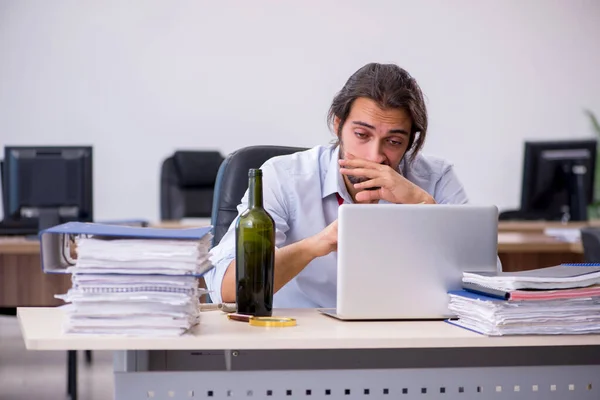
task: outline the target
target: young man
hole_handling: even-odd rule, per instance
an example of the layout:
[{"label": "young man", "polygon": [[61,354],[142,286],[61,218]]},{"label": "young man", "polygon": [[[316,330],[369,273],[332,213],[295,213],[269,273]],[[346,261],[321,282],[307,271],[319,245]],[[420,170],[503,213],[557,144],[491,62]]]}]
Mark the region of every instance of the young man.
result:
[{"label": "young man", "polygon": [[[451,165],[442,160],[420,154],[427,132],[427,112],[421,91],[415,80],[404,70],[395,65],[384,65],[372,63],[365,66],[352,75],[334,99],[329,114],[329,120],[337,137],[336,144],[329,146],[318,146],[306,151],[271,159],[263,165],[263,199],[265,208],[274,219],[276,226],[276,245],[274,291],[274,307],[335,307],[337,266],[337,211],[342,202],[367,203],[385,202],[400,204],[432,204],[439,203],[462,204],[467,202],[467,196]],[[213,302],[235,302],[235,220],[218,245],[213,248],[211,260],[216,267],[205,278]],[[247,207],[247,191],[237,211],[243,212]]]}]

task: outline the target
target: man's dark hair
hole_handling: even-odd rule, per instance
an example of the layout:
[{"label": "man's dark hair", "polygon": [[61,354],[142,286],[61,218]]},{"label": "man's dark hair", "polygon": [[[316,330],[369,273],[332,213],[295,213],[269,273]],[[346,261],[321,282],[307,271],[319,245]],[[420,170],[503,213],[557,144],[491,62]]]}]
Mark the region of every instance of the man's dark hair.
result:
[{"label": "man's dark hair", "polygon": [[361,68],[352,75],[334,99],[328,113],[328,122],[333,129],[335,116],[340,119],[339,129],[336,133],[338,145],[342,129],[350,112],[353,102],[360,97],[368,98],[374,101],[383,109],[403,109],[411,116],[412,124],[407,152],[412,151],[411,158],[415,157],[424,144],[428,123],[427,112],[422,92],[415,79],[405,70],[393,64],[386,64],[370,63]]}]

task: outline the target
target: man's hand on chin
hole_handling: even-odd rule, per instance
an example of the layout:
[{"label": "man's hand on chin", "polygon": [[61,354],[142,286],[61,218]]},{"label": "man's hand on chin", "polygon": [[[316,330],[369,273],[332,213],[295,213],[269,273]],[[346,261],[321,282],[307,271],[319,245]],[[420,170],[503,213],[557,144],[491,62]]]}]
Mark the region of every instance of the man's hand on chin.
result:
[{"label": "man's hand on chin", "polygon": [[416,185],[409,181],[389,166],[376,163],[360,159],[339,159],[340,167],[340,172],[344,175],[363,176],[369,179],[366,181],[354,184],[354,189],[359,190],[355,197],[356,201],[360,203],[371,203],[382,200],[398,204],[435,204],[433,197]]}]

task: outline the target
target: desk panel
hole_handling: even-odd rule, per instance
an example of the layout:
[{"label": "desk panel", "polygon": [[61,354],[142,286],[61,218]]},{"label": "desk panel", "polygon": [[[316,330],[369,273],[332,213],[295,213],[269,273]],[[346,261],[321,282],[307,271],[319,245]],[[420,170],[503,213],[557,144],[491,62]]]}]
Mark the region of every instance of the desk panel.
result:
[{"label": "desk panel", "polygon": [[454,400],[522,399],[537,400],[597,400],[600,396],[600,366],[547,366],[540,362],[538,366],[530,367],[434,368],[353,369],[339,370],[320,369],[316,364],[305,370],[296,370],[166,372],[115,372],[115,400],[180,399],[200,398],[205,399],[294,399],[312,400],[317,399],[359,399],[363,400],[384,399],[422,400],[427,399]]},{"label": "desk panel", "polygon": [[21,306],[57,306],[65,303],[60,300],[53,298],[55,294],[65,293],[71,285],[71,275],[44,274],[41,267],[39,254],[40,250],[39,242],[35,240],[27,240],[23,238],[0,238],[0,308],[13,308]]},{"label": "desk panel", "polygon": [[71,275],[44,274],[41,269],[39,255],[6,255],[0,254],[0,307],[5,308],[13,308],[23,306],[55,306],[64,304],[64,302],[54,298],[54,294],[61,294],[66,292],[71,286]]}]

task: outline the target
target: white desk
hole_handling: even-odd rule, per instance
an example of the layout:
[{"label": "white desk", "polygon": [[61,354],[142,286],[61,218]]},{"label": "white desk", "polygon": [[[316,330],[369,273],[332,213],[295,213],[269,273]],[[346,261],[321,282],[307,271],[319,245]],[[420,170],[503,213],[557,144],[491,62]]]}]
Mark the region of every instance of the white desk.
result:
[{"label": "white desk", "polygon": [[138,338],[70,336],[62,334],[63,311],[55,308],[19,308],[18,317],[27,348],[33,350],[115,350],[115,383],[116,399],[168,399],[259,398],[348,399],[352,398],[419,399],[589,399],[600,399],[600,335],[570,336],[539,336],[490,338],[441,322],[342,322],[319,314],[314,310],[279,310],[275,314],[296,317],[299,326],[286,328],[263,328],[229,320],[219,311],[205,312],[194,334],[176,338]]}]

